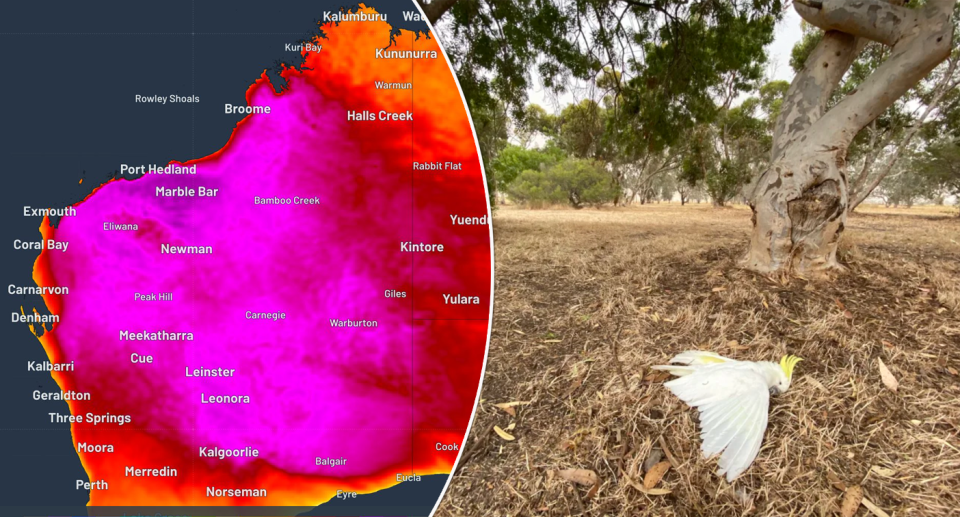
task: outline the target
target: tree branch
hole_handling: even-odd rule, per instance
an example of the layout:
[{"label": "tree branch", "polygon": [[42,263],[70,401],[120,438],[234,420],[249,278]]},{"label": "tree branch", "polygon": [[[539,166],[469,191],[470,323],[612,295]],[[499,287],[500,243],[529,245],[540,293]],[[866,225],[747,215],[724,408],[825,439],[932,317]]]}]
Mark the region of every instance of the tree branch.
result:
[{"label": "tree branch", "polygon": [[787,92],[774,131],[771,155],[771,163],[779,159],[788,145],[803,133],[822,116],[832,93],[865,44],[851,35],[836,31],[827,31],[820,42],[810,54],[804,64],[804,68],[796,75]]},{"label": "tree branch", "polygon": [[431,24],[435,24],[458,0],[433,0],[425,4],[423,0],[416,0],[427,17]]},{"label": "tree branch", "polygon": [[958,65],[957,60],[952,60],[949,65],[940,84],[938,84],[934,95],[915,124],[910,128],[884,166],[865,189],[860,192],[853,192],[856,196],[849,206],[848,212],[852,212],[871,195],[883,180],[887,178],[903,151],[922,127],[931,113],[935,110],[946,93],[957,87],[959,80],[951,80],[952,76]]},{"label": "tree branch", "polygon": [[920,19],[909,33],[900,38],[892,50],[891,56],[863,81],[858,89],[835,106],[804,133],[810,138],[809,144],[820,149],[837,148],[846,149],[860,130],[872,121],[939,64],[949,56],[953,29],[951,18],[953,7],[957,0],[932,0],[924,8],[917,11],[921,13]]},{"label": "tree branch", "polygon": [[905,8],[883,0],[859,0],[852,2],[845,0],[823,0],[818,9],[805,2],[795,1],[795,10],[807,22],[826,31],[835,30],[882,43],[891,46],[895,45],[905,33],[916,28],[922,10]]},{"label": "tree branch", "polygon": [[849,182],[850,186],[849,191],[851,195],[857,195],[860,191],[864,183],[865,184],[877,156],[885,146],[886,141],[878,147],[877,144],[877,134],[879,131],[876,127],[876,121],[873,121],[870,128],[868,129],[870,137],[869,150],[864,157],[864,162],[859,173],[855,177],[851,177]]}]

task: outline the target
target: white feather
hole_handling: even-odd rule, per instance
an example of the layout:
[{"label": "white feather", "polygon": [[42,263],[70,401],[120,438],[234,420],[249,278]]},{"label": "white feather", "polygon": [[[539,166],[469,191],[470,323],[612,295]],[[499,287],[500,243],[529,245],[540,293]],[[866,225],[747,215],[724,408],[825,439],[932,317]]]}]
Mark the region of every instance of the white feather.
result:
[{"label": "white feather", "polygon": [[767,381],[754,364],[732,360],[724,363],[709,363],[695,368],[693,372],[665,383],[666,387],[687,404],[700,410],[701,436],[703,440],[701,450],[707,458],[721,453],[718,475],[726,475],[727,481],[732,481],[750,466],[759,452],[767,424],[769,397]]},{"label": "white feather", "polygon": [[669,362],[687,365],[700,365],[727,362],[733,362],[734,360],[725,357],[713,352],[705,351],[689,350],[681,353],[673,357]]}]

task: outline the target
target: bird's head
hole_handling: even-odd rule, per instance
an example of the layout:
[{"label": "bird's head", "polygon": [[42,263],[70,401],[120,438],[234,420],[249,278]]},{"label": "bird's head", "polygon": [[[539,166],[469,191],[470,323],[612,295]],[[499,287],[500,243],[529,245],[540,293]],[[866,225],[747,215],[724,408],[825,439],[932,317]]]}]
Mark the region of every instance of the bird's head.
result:
[{"label": "bird's head", "polygon": [[770,391],[771,395],[779,395],[786,392],[789,388],[791,383],[793,372],[795,367],[802,359],[792,355],[785,355],[780,361],[779,366],[776,370],[775,382],[770,387]]}]

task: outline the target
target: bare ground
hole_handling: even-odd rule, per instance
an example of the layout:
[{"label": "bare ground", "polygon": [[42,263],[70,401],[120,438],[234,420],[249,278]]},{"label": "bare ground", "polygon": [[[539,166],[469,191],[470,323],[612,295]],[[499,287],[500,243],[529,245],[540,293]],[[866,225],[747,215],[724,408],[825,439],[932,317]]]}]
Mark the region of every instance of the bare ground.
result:
[{"label": "bare ground", "polygon": [[[849,219],[841,254],[848,270],[830,281],[766,277],[737,269],[737,259],[746,245],[749,210],[668,204],[626,209],[530,211],[503,207],[494,218],[496,249],[496,292],[492,341],[480,407],[459,468],[437,515],[446,516],[582,515],[831,515],[837,512],[846,486],[861,485],[867,501],[888,515],[960,515],[960,219],[946,209],[872,210]],[[802,357],[790,392],[773,399],[764,445],[753,467],[731,484],[715,475],[716,461],[701,458],[696,414],[662,387],[663,374],[649,370],[682,350],[708,349],[743,360],[776,360],[788,352]],[[642,492],[643,463],[661,455],[673,463],[654,494]],[[557,473],[570,468],[594,471],[599,483],[575,484]],[[877,359],[882,359],[901,386],[895,393],[882,384]],[[494,432],[494,425],[516,439],[510,441]],[[520,401],[504,409],[494,405]],[[871,514],[861,505],[857,515]]]}]

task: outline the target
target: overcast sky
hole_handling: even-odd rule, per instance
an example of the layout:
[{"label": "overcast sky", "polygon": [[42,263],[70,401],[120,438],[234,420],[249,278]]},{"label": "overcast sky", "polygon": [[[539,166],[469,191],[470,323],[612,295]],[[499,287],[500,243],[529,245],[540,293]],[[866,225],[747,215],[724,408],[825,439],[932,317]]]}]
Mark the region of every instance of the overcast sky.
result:
[{"label": "overcast sky", "polygon": [[[802,35],[800,17],[793,8],[789,7],[785,11],[785,15],[776,28],[774,41],[768,48],[769,60],[767,74],[770,80],[780,79],[788,81],[793,80],[793,72],[789,65],[791,51],[795,43],[799,41]],[[562,95],[558,96],[542,88],[537,80],[533,80],[534,85],[528,90],[529,101],[540,105],[549,111],[556,113],[564,106],[576,100],[581,100],[589,96],[589,92],[585,84],[572,87]]]}]

